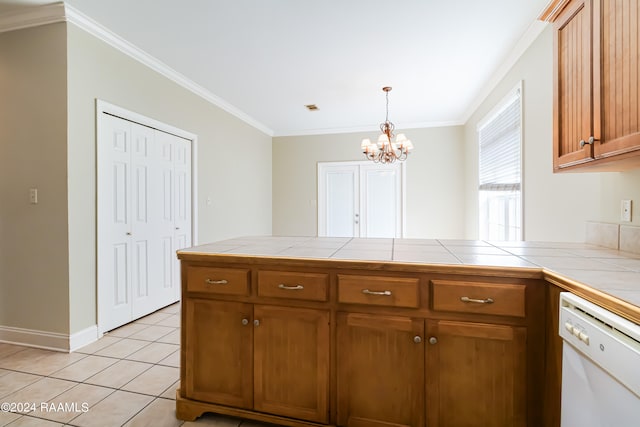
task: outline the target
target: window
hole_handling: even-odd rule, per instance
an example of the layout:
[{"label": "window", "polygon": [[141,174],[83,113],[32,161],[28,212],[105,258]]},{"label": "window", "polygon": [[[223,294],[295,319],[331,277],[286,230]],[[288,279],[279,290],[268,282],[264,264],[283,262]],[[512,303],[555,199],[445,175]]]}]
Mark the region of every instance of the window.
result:
[{"label": "window", "polygon": [[520,83],[478,124],[479,144],[479,235],[481,240],[522,240],[522,176],[521,172],[522,130],[522,84]]}]

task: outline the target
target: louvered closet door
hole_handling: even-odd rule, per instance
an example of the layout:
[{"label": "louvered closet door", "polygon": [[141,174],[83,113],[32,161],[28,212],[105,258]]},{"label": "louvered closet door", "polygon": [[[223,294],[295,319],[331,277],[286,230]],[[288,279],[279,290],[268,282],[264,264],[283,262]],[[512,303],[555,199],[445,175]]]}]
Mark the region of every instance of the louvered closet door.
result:
[{"label": "louvered closet door", "polygon": [[98,246],[99,330],[104,332],[143,316],[178,300],[180,296],[178,266],[175,250],[191,245],[191,141],[145,126],[105,114],[98,144]]}]

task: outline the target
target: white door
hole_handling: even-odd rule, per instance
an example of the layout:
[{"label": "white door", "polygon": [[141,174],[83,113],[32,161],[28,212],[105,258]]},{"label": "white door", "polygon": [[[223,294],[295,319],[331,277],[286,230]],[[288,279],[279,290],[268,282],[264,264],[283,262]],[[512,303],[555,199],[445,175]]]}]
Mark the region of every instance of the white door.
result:
[{"label": "white door", "polygon": [[174,246],[172,250],[171,257],[173,264],[173,280],[172,282],[174,299],[179,299],[181,290],[180,271],[180,265],[179,261],[175,255],[176,251],[188,247],[192,245],[192,209],[191,196],[192,192],[191,179],[191,170],[192,148],[191,141],[178,137],[174,136],[174,147],[175,156],[174,165],[175,189],[173,206],[175,207],[174,218]]},{"label": "white door", "polygon": [[362,237],[379,238],[385,238],[402,237],[402,214],[403,210],[402,183],[402,170],[400,162],[389,165],[383,165],[370,162],[360,165],[360,194],[361,202],[360,217],[361,233]]},{"label": "white door", "polygon": [[344,237],[359,237],[360,233],[359,220],[359,175],[357,166],[349,164],[321,164],[318,167],[319,196],[321,195],[318,205],[319,236]]},{"label": "white door", "polygon": [[385,165],[368,162],[335,162],[335,163],[318,163],[318,235],[332,237],[402,237],[404,228],[404,163]]},{"label": "white door", "polygon": [[131,264],[132,257],[131,194],[131,165],[132,139],[131,122],[123,121],[111,116],[105,115],[100,133],[98,137],[97,154],[98,159],[103,159],[97,163],[98,183],[98,243],[97,252],[99,325],[102,332],[131,321],[132,311],[132,289],[133,271]]},{"label": "white door", "polygon": [[178,300],[180,296],[180,283],[175,250],[191,245],[191,144],[189,140],[123,119],[102,113],[98,146],[98,283],[99,331],[104,332],[143,316]]}]

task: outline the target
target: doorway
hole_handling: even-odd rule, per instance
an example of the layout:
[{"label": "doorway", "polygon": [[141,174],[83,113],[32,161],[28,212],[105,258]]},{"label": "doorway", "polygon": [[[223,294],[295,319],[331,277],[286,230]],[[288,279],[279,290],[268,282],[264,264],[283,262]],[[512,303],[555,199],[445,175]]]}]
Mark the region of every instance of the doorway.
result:
[{"label": "doorway", "polygon": [[106,103],[99,101],[97,112],[97,276],[98,298],[98,333],[101,334],[180,300],[180,274],[176,251],[192,245],[193,238],[192,203],[192,155],[196,136]]},{"label": "doorway", "polygon": [[329,237],[374,237],[399,238],[405,235],[405,180],[406,172],[404,163],[381,164],[366,162],[318,162],[318,236]]}]

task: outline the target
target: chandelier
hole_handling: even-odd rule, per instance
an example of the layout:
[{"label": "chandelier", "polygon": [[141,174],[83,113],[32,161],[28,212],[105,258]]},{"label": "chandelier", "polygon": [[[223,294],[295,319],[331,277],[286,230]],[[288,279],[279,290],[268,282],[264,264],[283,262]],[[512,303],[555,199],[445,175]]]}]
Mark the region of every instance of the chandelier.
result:
[{"label": "chandelier", "polygon": [[367,159],[383,164],[392,163],[396,161],[405,161],[409,153],[413,148],[411,141],[402,133],[398,134],[397,136],[393,133],[395,126],[388,118],[389,108],[389,92],[393,89],[390,87],[383,87],[382,89],[386,94],[386,115],[385,122],[380,124],[381,133],[378,139],[377,143],[373,143],[369,138],[362,139],[361,148]]}]

